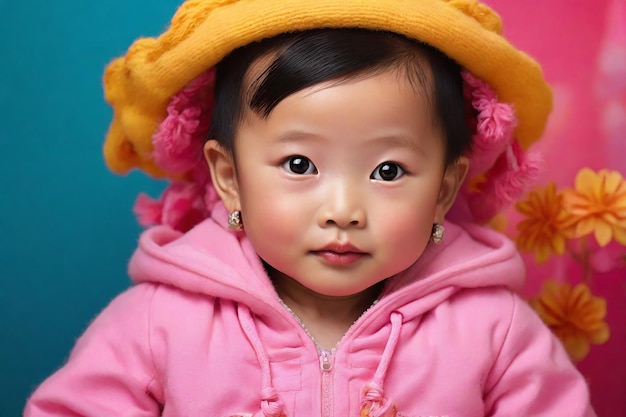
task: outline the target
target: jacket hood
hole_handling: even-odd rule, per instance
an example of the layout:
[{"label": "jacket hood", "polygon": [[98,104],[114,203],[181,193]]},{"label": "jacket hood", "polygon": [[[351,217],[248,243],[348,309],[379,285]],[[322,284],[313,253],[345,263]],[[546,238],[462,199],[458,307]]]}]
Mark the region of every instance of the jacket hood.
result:
[{"label": "jacket hood", "polygon": [[[138,247],[130,262],[129,273],[134,282],[153,282],[173,286],[189,292],[205,294],[212,297],[227,299],[246,304],[256,314],[262,315],[267,312],[267,306],[279,303],[278,297],[254,249],[243,232],[234,233],[226,228],[227,211],[221,203],[216,205],[210,217],[185,234],[164,226],[157,226],[144,231],[140,238]],[[393,310],[406,303],[417,300],[422,306],[417,310],[424,311],[439,303],[460,289],[493,286],[503,286],[518,292],[523,283],[524,271],[523,263],[513,243],[503,235],[489,229],[471,224],[461,226],[446,221],[446,237],[440,245],[431,244],[415,264],[396,276],[389,279],[380,304],[393,304]]]},{"label": "jacket hood", "polygon": [[[137,250],[130,262],[130,275],[135,282],[154,282],[233,302],[237,311],[237,321],[254,350],[261,372],[261,412],[254,415],[267,417],[283,415],[283,403],[275,388],[268,352],[280,345],[280,351],[289,350],[284,346],[294,346],[292,326],[300,324],[282,304],[259,258],[243,232],[234,233],[226,229],[227,210],[219,202],[208,218],[185,234],[164,226],[153,227],[142,234]],[[371,379],[361,387],[361,415],[393,415],[394,402],[384,396],[385,379],[396,352],[404,324],[415,327],[428,311],[436,308],[462,289],[501,286],[516,290],[521,287],[524,269],[522,262],[512,242],[496,232],[473,225],[463,227],[446,222],[446,237],[440,245],[429,245],[418,261],[406,270],[388,279],[380,299],[350,327],[339,343],[343,346],[340,357],[334,356],[335,363],[345,363],[349,352],[366,357],[375,351],[377,361],[367,366],[375,371]],[[305,333],[310,336],[322,369],[333,361],[328,355],[337,355],[317,345],[306,329],[300,329],[300,337]],[[270,336],[261,337],[259,327],[273,330],[274,338]],[[304,345],[300,349],[313,349],[312,344]]]},{"label": "jacket hood", "polygon": [[[383,296],[353,324],[331,351],[317,345],[302,323],[282,306],[245,234],[225,231],[226,210],[220,206],[215,214],[185,235],[162,226],[145,231],[129,267],[133,280],[149,284],[138,285],[117,298],[90,327],[77,344],[68,364],[39,391],[26,414],[56,415],[65,410],[97,409],[97,415],[119,415],[134,409],[136,414],[193,415],[272,417],[301,415],[382,416],[451,415],[483,416],[523,410],[515,415],[544,415],[549,407],[555,415],[596,416],[589,408],[585,382],[575,370],[559,343],[530,307],[505,290],[493,286],[517,289],[522,282],[521,262],[512,243],[500,235],[485,229],[448,224],[445,243],[431,246],[411,268],[387,280]],[[568,388],[554,391],[555,385]],[[537,397],[538,389],[546,394]]]}]

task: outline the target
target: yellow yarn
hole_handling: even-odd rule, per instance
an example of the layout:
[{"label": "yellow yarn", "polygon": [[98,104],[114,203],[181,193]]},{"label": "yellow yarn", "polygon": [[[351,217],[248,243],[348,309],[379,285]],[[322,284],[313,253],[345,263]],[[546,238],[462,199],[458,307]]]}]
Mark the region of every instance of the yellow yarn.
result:
[{"label": "yellow yarn", "polygon": [[552,95],[539,66],[532,58],[517,49],[501,36],[502,26],[500,17],[487,6],[473,0],[195,0],[187,0],[180,6],[167,30],[157,38],[142,38],[132,44],[125,57],[117,58],[108,65],[104,77],[105,98],[115,111],[104,145],[105,160],[109,168],[116,173],[124,173],[135,167],[157,177],[169,175],[157,167],[152,160],[152,136],[164,116],[169,99],[195,77],[217,63],[231,51],[246,44],[285,32],[327,27],[355,27],[396,32],[432,45],[454,59],[476,76],[489,83],[502,101],[513,104],[519,123],[514,134],[524,149],[541,137],[552,105]]}]

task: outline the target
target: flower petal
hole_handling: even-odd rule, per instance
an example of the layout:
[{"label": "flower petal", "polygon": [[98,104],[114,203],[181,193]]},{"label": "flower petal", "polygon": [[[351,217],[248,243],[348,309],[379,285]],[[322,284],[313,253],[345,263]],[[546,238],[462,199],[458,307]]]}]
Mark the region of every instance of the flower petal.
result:
[{"label": "flower petal", "polygon": [[544,283],[540,296],[530,301],[531,305],[546,324],[563,343],[570,356],[575,360],[580,360],[588,354],[590,347],[590,343],[597,344],[605,343],[608,339],[610,334],[609,326],[604,320],[606,313],[606,300],[601,297],[594,297],[587,284],[579,284],[572,288],[570,284],[547,279]]},{"label": "flower petal", "polygon": [[587,195],[594,195],[598,187],[597,175],[594,171],[589,168],[585,167],[580,170],[577,175],[575,179],[575,189],[582,194]]},{"label": "flower petal", "polygon": [[608,325],[609,324],[603,323],[602,324],[599,329],[590,335],[590,342],[594,344],[601,344],[605,343],[609,340],[610,336],[610,329]]},{"label": "flower petal", "polygon": [[596,222],[596,225],[594,233],[596,240],[601,247],[605,247],[611,241],[613,234],[612,229],[610,225],[604,222]]},{"label": "flower petal", "polygon": [[[617,227],[613,229],[613,231],[614,237],[617,242],[624,246],[626,246],[626,229]],[[626,248],[625,251],[626,253]]]}]

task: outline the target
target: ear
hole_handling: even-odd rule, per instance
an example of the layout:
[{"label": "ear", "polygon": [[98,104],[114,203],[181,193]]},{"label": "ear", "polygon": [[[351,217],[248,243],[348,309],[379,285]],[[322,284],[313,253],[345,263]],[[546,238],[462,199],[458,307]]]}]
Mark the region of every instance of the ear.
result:
[{"label": "ear", "polygon": [[223,148],[216,140],[210,139],[204,144],[204,155],[210,169],[213,185],[215,189],[228,211],[240,210],[241,206],[239,200],[238,185],[234,160],[230,153]]},{"label": "ear", "polygon": [[438,198],[434,222],[439,223],[443,222],[446,214],[453,204],[467,174],[469,167],[469,158],[462,156],[457,161],[447,168],[442,181]]}]

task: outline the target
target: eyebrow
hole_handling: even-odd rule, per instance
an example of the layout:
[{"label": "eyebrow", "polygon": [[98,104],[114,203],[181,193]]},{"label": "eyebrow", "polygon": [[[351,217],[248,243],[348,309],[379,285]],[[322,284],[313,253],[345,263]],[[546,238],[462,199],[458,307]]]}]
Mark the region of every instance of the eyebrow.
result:
[{"label": "eyebrow", "polygon": [[278,143],[286,143],[302,141],[311,141],[319,138],[313,134],[297,131],[288,131],[278,136],[275,140]]},{"label": "eyebrow", "polygon": [[416,141],[412,140],[406,136],[402,135],[392,135],[390,136],[384,136],[372,139],[371,142],[376,143],[380,143],[391,146],[396,146],[406,148],[420,154],[425,157],[427,156],[425,151]]},{"label": "eyebrow", "polygon": [[[406,148],[419,154],[425,157],[427,156],[425,150],[413,140],[403,135],[391,135],[387,136],[384,136],[367,139],[363,146],[372,145],[376,145],[380,144],[388,146],[394,146]],[[313,134],[299,131],[288,131],[278,136],[275,140],[278,143],[288,143],[304,141],[306,142],[319,140],[319,137]]]}]

